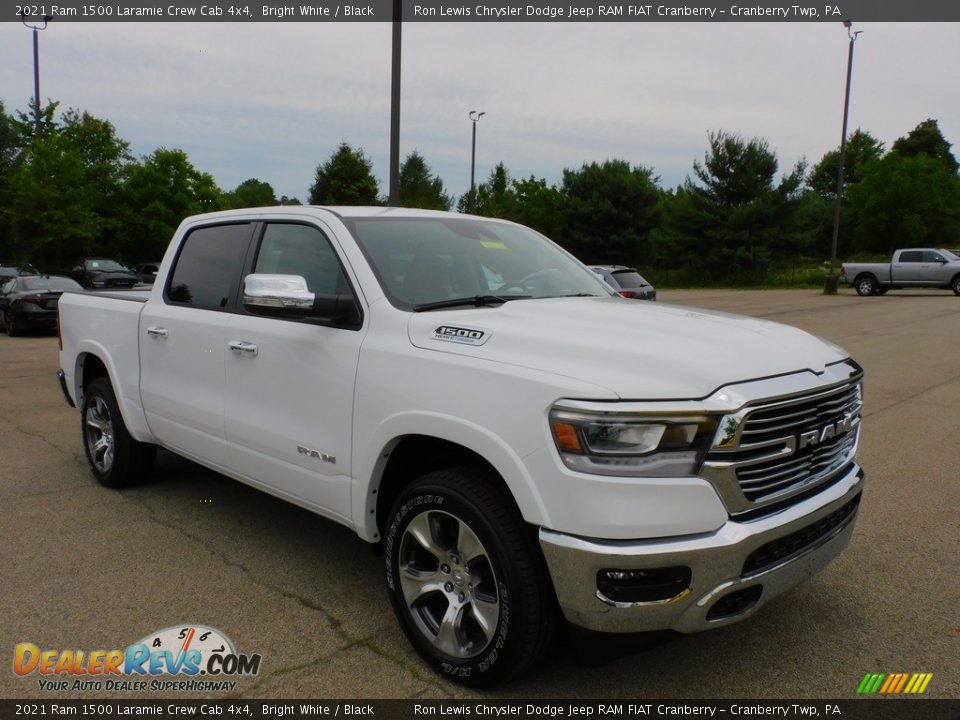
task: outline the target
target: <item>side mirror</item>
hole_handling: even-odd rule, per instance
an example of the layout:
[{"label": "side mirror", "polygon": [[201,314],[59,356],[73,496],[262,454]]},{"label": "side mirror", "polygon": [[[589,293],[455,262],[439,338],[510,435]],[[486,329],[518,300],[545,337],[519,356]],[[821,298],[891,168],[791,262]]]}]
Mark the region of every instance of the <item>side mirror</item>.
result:
[{"label": "side mirror", "polygon": [[243,305],[251,310],[264,308],[271,309],[312,310],[315,298],[314,294],[309,291],[305,278],[297,275],[251,274],[244,278]]},{"label": "side mirror", "polygon": [[309,291],[306,280],[300,275],[250,274],[244,279],[243,304],[250,312],[278,317],[310,317],[349,327],[359,327],[361,323],[361,316],[352,294],[316,294]]}]

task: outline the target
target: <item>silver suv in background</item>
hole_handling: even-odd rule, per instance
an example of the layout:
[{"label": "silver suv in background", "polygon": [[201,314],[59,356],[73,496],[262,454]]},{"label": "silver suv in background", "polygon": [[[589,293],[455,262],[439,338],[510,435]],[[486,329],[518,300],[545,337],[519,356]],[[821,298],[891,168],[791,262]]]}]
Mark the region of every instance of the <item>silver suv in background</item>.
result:
[{"label": "silver suv in background", "polygon": [[621,265],[592,265],[588,267],[621,296],[629,298],[656,301],[656,289],[638,273],[636,269]]}]

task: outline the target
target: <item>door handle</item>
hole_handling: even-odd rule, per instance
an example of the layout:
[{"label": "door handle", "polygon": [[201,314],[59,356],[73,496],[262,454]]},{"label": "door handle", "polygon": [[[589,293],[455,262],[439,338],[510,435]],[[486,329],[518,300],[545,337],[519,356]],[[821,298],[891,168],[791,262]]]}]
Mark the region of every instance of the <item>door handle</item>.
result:
[{"label": "door handle", "polygon": [[148,326],[146,329],[147,334],[151,336],[162,338],[166,338],[168,336],[168,332],[166,328],[155,326]]},{"label": "door handle", "polygon": [[258,355],[258,347],[256,344],[244,341],[230,341],[228,344],[229,349],[233,351],[244,355],[253,356]]}]

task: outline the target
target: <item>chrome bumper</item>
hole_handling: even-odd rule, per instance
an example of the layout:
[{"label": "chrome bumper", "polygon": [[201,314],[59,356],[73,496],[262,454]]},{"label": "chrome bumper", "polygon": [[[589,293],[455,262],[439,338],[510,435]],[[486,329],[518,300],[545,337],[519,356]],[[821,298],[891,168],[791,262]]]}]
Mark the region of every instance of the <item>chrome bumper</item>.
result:
[{"label": "chrome bumper", "polygon": [[[634,541],[609,541],[580,538],[542,529],[538,535],[563,613],[571,624],[602,632],[633,632],[667,629],[690,633],[730,624],[749,617],[771,599],[817,574],[850,543],[857,514],[856,506],[832,528],[830,524],[847,505],[858,501],[864,485],[864,473],[854,462],[841,479],[813,497],[767,517],[745,522],[728,521],[714,533],[676,538]],[[614,602],[598,591],[598,573],[605,569],[626,570],[654,569],[686,565],[692,572],[689,588],[668,599],[634,603]],[[740,611],[721,617],[708,617],[716,604],[731,594],[761,586],[759,598]],[[757,566],[755,550],[766,554],[756,568],[749,567],[746,560]],[[818,535],[820,525],[829,528]]]}]

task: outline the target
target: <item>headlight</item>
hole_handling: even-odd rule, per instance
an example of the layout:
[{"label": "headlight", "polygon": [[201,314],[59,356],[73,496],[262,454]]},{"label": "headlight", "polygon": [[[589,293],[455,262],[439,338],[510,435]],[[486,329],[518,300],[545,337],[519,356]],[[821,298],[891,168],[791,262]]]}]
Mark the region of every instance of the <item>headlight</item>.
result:
[{"label": "headlight", "polygon": [[550,414],[551,431],[561,458],[570,469],[586,473],[621,476],[688,476],[696,474],[716,430],[717,419],[704,415],[650,415],[582,412],[554,408]]}]

